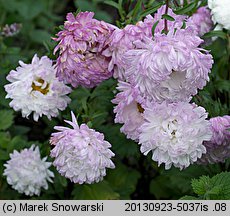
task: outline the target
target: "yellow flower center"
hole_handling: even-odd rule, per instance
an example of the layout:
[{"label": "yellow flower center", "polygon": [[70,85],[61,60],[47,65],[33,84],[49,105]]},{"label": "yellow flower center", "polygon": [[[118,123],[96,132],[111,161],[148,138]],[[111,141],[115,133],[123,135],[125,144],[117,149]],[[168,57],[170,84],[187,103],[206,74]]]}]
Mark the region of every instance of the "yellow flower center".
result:
[{"label": "yellow flower center", "polygon": [[144,112],[144,108],[140,105],[142,104],[137,103],[137,108],[140,113],[143,113]]},{"label": "yellow flower center", "polygon": [[45,95],[49,92],[49,83],[45,83],[47,84],[44,86],[42,85],[46,82],[42,79],[40,78],[35,81],[41,84],[38,85],[37,86],[35,82],[32,83],[32,87],[33,91],[38,91]]}]

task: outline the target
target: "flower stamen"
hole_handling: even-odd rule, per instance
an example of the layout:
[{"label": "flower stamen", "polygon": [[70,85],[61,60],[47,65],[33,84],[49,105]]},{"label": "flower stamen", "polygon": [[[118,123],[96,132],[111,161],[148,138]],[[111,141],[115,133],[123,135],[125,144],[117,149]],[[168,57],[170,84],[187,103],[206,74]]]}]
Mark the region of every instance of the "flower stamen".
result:
[{"label": "flower stamen", "polygon": [[45,95],[49,92],[49,83],[46,83],[45,87],[43,87],[43,84],[46,82],[42,79],[40,78],[35,81],[39,83],[38,85],[34,82],[32,83],[32,87],[33,91],[38,91]]}]

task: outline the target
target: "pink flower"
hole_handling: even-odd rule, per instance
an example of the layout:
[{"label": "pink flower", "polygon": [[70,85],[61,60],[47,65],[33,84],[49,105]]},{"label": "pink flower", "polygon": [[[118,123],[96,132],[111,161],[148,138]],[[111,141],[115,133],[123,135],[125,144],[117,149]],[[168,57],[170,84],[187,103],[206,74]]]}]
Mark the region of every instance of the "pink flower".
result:
[{"label": "pink flower", "polygon": [[109,40],[109,45],[107,49],[102,53],[110,58],[111,56],[111,60],[109,64],[109,71],[113,71],[114,69],[114,78],[119,78],[117,79],[125,81],[124,72],[124,65],[123,56],[125,52],[131,49],[135,49],[135,44],[133,42],[139,39],[142,39],[145,35],[144,31],[137,25],[128,25],[123,29],[116,29],[112,34]]},{"label": "pink flower", "polygon": [[212,139],[203,143],[207,150],[207,153],[203,155],[201,159],[197,163],[203,164],[223,162],[228,158],[230,157],[230,116],[225,115],[227,116],[219,117],[215,117],[210,119],[211,127],[213,135],[212,134]]},{"label": "pink flower", "polygon": [[67,13],[67,20],[64,25],[64,29],[57,34],[58,38],[54,39],[59,42],[54,51],[55,52],[59,51],[59,56],[57,60],[57,75],[59,79],[67,83],[70,83],[73,87],[77,87],[79,85],[86,87],[91,88],[97,85],[112,76],[112,71],[108,71],[108,69],[110,58],[109,58],[102,54],[107,45],[107,40],[113,31],[115,27],[102,21],[99,21],[93,18],[94,12],[80,12],[76,17],[71,13]]},{"label": "pink flower", "polygon": [[193,26],[195,29],[195,30],[199,36],[203,36],[206,33],[210,31],[211,31],[212,27],[213,27],[213,23],[211,19],[211,14],[210,10],[206,7],[200,7],[197,11],[197,12],[192,15],[187,21],[187,25],[189,26]]},{"label": "pink flower", "polygon": [[55,145],[51,152],[51,157],[55,158],[53,164],[57,169],[59,173],[67,178],[69,178],[72,182],[81,184],[86,183],[90,184],[101,181],[106,174],[106,168],[115,168],[113,162],[109,159],[115,155],[109,148],[111,147],[110,143],[104,140],[104,135],[94,130],[89,128],[86,124],[81,124],[79,128],[76,118],[72,112],[72,121],[65,121],[73,127],[72,129],[66,127],[58,126],[54,128],[60,132],[53,133],[50,140],[51,145]]},{"label": "pink flower", "polygon": [[126,64],[125,73],[126,79],[135,86],[138,86],[141,93],[150,100],[161,102],[165,100],[172,102],[183,101],[189,101],[192,95],[197,94],[197,89],[202,89],[206,84],[209,79],[208,75],[211,71],[212,63],[213,63],[212,56],[205,50],[198,47],[202,41],[199,37],[195,35],[192,28],[185,29],[179,29],[175,32],[174,30],[170,30],[167,35],[165,34],[156,33],[153,40],[146,37],[143,41],[135,41],[136,49],[133,49],[126,52],[124,56],[124,60]]}]

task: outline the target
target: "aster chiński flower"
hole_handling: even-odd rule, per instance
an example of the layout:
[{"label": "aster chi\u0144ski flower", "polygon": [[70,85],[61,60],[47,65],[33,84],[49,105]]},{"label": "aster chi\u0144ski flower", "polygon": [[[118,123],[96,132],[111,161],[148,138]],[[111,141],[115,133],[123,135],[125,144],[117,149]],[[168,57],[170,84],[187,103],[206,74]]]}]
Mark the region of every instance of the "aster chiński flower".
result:
[{"label": "aster chi\u0144ski flower", "polygon": [[11,70],[7,78],[10,84],[5,85],[5,89],[7,93],[6,98],[12,99],[9,105],[16,111],[22,111],[22,116],[27,118],[33,112],[33,117],[36,122],[41,115],[46,115],[49,119],[58,115],[58,110],[64,110],[67,106],[71,99],[66,95],[71,92],[71,88],[70,88],[63,83],[58,80],[55,75],[56,71],[53,65],[52,66],[52,61],[48,57],[44,56],[39,59],[35,53],[31,64],[26,64],[21,61],[19,61],[20,66],[15,69],[17,70]]},{"label": "aster chi\u0144ski flower", "polygon": [[212,137],[210,141],[206,141],[202,144],[207,148],[207,153],[203,155],[202,154],[202,158],[198,160],[198,163],[203,164],[211,164],[220,162],[224,162],[225,160],[226,159],[230,157],[230,116],[225,115],[227,116],[219,117],[220,116],[216,117],[210,119],[212,133],[213,133]]},{"label": "aster chi\u0144ski flower", "polygon": [[[109,64],[109,71],[115,70],[113,76],[119,80],[126,81],[125,68],[125,62],[123,58],[124,55],[128,50],[136,48],[135,41],[139,40],[143,40],[144,37],[152,38],[152,28],[155,22],[159,21],[159,22],[154,32],[161,32],[164,27],[164,21],[161,16],[165,13],[165,6],[162,6],[157,12],[153,18],[150,14],[143,20],[145,21],[140,21],[134,25],[130,24],[126,26],[122,29],[117,29],[114,31],[109,39],[109,47],[103,52],[107,56],[112,58]],[[182,27],[185,16],[178,15],[174,14],[172,10],[169,8],[168,14],[175,18],[174,22],[167,21],[169,22],[168,26],[171,30],[177,27],[180,28]]]},{"label": "aster chi\u0144ski flower", "polygon": [[206,7],[200,7],[192,16],[188,18],[187,23],[187,25],[192,26],[196,29],[195,30],[199,36],[203,36],[206,33],[210,31],[211,31],[212,27],[213,27],[213,23],[211,19],[211,14],[210,10]]},{"label": "aster chi\u0144ski flower", "polygon": [[182,101],[189,101],[192,95],[197,94],[197,89],[202,89],[206,84],[209,79],[208,74],[209,74],[213,63],[212,56],[205,50],[198,47],[203,40],[196,36],[193,29],[188,27],[187,29],[177,29],[177,31],[169,30],[168,34],[156,33],[153,40],[146,37],[144,41],[135,41],[136,49],[129,50],[125,53],[124,58],[126,65],[125,73],[127,80],[135,86],[138,86],[141,93],[149,99],[159,102],[166,100],[171,102]]},{"label": "aster chi\u0144ski flower", "polygon": [[116,113],[115,119],[115,123],[119,123],[123,124],[123,125],[120,130],[129,138],[138,141],[139,133],[139,127],[143,124],[144,120],[143,115],[145,105],[145,101],[141,96],[139,91],[138,88],[134,87],[130,84],[125,82],[119,81],[117,89],[120,91],[112,101],[113,103],[118,105],[114,108],[114,113]]},{"label": "aster chi\u0144ski flower", "polygon": [[131,49],[132,49],[136,48],[133,42],[139,39],[140,40],[145,36],[145,32],[140,26],[136,25],[131,25],[131,24],[126,26],[122,29],[116,29],[112,34],[109,39],[109,43],[107,49],[102,53],[105,55],[112,58],[111,59],[111,60],[108,67],[109,71],[114,71],[114,75],[113,73],[114,78],[118,78],[118,80],[122,80],[125,81],[124,68],[123,56],[125,52]]},{"label": "aster chi\u0144ski flower", "polygon": [[69,124],[74,128],[72,129],[65,127],[57,126],[54,128],[60,132],[53,133],[50,141],[51,145],[55,145],[51,152],[51,157],[55,158],[53,164],[57,169],[59,173],[67,178],[69,178],[72,182],[81,184],[86,183],[90,184],[101,181],[106,174],[106,168],[113,168],[115,167],[113,163],[110,158],[115,155],[113,153],[109,148],[111,147],[110,143],[104,140],[104,135],[90,128],[85,124],[78,125],[77,120],[72,112],[72,121],[65,121]]},{"label": "aster chi\u0144ski flower", "polygon": [[37,145],[36,149],[34,144],[28,149],[24,149],[20,152],[14,150],[10,155],[10,159],[4,164],[5,168],[3,175],[7,177],[8,184],[12,185],[12,188],[16,190],[20,193],[23,193],[29,196],[40,195],[41,188],[48,189],[48,185],[47,181],[52,182],[51,178],[55,175],[48,168],[51,166],[52,162],[46,162],[46,157],[41,160],[39,149]]},{"label": "aster chi\u0144ski flower", "polygon": [[58,78],[66,83],[70,83],[73,87],[77,87],[79,85],[90,88],[96,86],[103,81],[111,77],[114,71],[109,71],[108,69],[110,58],[102,54],[104,50],[107,46],[107,42],[108,38],[113,31],[115,27],[102,21],[100,21],[93,19],[94,13],[92,12],[80,12],[76,17],[71,13],[67,13],[67,20],[64,25],[64,29],[57,34],[57,38],[53,39],[59,42],[54,51],[55,52],[59,51],[59,56],[57,60],[57,74]]},{"label": "aster chi\u0144ski flower", "polygon": [[230,7],[229,0],[208,0],[208,6],[211,10],[212,18],[213,22],[218,24],[219,25],[218,29],[220,29],[220,27],[224,28],[228,30],[230,30],[230,18],[229,20],[230,14]]},{"label": "aster chi\u0144ski flower", "polygon": [[192,163],[196,162],[198,158],[201,158],[202,154],[206,153],[206,149],[202,142],[209,141],[212,135],[209,122],[206,120],[207,114],[204,108],[196,106],[195,104],[190,104],[185,102],[173,103],[168,104],[165,102],[157,104],[150,108],[146,108],[144,112],[144,117],[145,121],[140,130],[139,143],[141,146],[141,152],[146,155],[150,152],[152,152],[152,159],[160,164],[165,163],[165,169],[169,169],[173,165],[181,169],[188,167]]}]

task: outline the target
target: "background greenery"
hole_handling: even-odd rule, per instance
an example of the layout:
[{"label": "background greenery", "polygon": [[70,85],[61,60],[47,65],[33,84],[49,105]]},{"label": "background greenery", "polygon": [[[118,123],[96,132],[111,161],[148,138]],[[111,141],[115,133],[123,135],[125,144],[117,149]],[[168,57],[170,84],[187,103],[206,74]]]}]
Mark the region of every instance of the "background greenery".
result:
[{"label": "background greenery", "polygon": [[[25,119],[21,117],[21,113],[14,112],[9,106],[9,100],[4,99],[6,94],[3,87],[7,82],[5,78],[9,71],[16,68],[20,59],[28,63],[36,52],[39,56],[46,55],[54,59],[52,52],[55,43],[50,39],[58,30],[55,26],[62,25],[67,12],[75,12],[77,9],[95,11],[95,17],[117,25],[121,27],[129,23],[135,23],[149,13],[154,13],[164,1],[148,0],[120,0],[116,2],[100,0],[77,0],[73,1],[47,0],[39,0],[35,1],[27,0],[0,0],[0,27],[13,23],[22,23],[22,28],[20,33],[13,37],[0,37],[0,199],[30,199],[14,190],[7,184],[6,179],[2,175],[4,169],[3,165],[9,158],[9,154],[15,149],[19,150],[23,148],[30,147],[32,143],[39,145],[43,157],[50,154],[50,146],[48,141],[55,125],[63,125],[63,119],[70,119],[70,109],[77,113],[80,121],[86,122],[97,130],[104,133],[106,138],[112,145],[112,149],[116,155],[114,159],[116,169],[108,171],[104,181],[91,185],[80,185],[74,184],[58,174],[54,167],[50,168],[55,172],[54,184],[49,184],[49,189],[42,192],[40,197],[32,197],[31,199],[179,199],[185,195],[184,199],[230,199],[230,174],[226,171],[230,171],[230,160],[225,163],[206,166],[193,165],[182,172],[175,168],[165,171],[163,166],[159,167],[151,160],[151,156],[144,156],[140,153],[138,144],[125,138],[120,132],[120,125],[114,123],[113,106],[111,102],[115,93],[116,81],[112,79],[106,81],[94,89],[77,88],[70,95],[72,101],[68,108],[57,117],[49,121],[45,116],[36,123],[31,119]],[[209,113],[209,117],[221,116],[229,113],[230,101],[230,66],[229,61],[230,57],[229,36],[225,33],[213,43],[207,38],[207,49],[211,50],[215,62],[208,85],[193,99],[197,104],[206,108]],[[188,5],[177,13],[192,14],[196,9],[196,5]],[[227,172],[221,174],[222,170]]]}]

